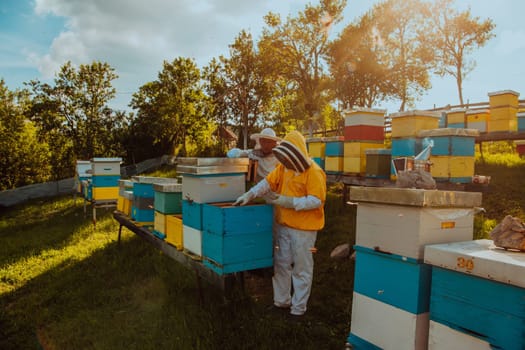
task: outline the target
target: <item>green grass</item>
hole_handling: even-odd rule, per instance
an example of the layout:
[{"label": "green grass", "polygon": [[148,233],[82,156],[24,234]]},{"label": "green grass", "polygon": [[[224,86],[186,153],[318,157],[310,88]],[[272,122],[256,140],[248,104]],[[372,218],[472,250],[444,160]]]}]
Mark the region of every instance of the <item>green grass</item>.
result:
[{"label": "green grass", "polygon": [[[236,290],[231,300],[225,300],[215,288],[205,284],[200,298],[194,272],[181,266],[124,228],[121,245],[117,244],[118,225],[108,209],[97,211],[97,229],[93,228],[90,217],[84,217],[82,201],[66,197],[34,201],[5,210],[0,216],[0,349],[268,349],[341,349],[350,329],[354,263],[351,259],[338,260],[330,259],[329,254],[338,244],[355,242],[355,209],[342,203],[341,186],[331,186],[326,205],[326,227],[318,235],[313,288],[305,323],[299,324],[290,323],[285,316],[271,312],[267,308],[272,302],[271,277],[264,274],[246,274],[245,291]],[[476,216],[475,238],[483,238],[507,214],[525,218],[525,165],[507,166],[486,163],[476,165],[476,174],[492,176],[491,184],[483,191],[483,205],[487,213]]]},{"label": "green grass", "polygon": [[353,270],[352,260],[331,260],[328,255],[336,245],[353,240],[353,215],[342,203],[340,196],[331,193],[327,206],[327,228],[318,234],[314,284],[305,323],[291,324],[284,315],[276,314],[266,308],[272,303],[271,276],[247,274],[245,290],[236,289],[231,299],[225,300],[215,288],[205,284],[200,299],[194,272],[181,266],[124,228],[121,245],[117,245],[118,225],[108,210],[98,210],[96,230],[89,217],[85,218],[81,201],[66,197],[33,202],[11,208],[2,214],[0,225],[0,349],[276,349],[341,349],[349,331]]}]

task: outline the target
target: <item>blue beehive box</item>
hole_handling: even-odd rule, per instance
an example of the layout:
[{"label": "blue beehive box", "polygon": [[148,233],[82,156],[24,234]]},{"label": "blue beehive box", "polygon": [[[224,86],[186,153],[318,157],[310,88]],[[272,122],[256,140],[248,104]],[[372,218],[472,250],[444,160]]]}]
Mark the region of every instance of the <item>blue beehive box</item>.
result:
[{"label": "blue beehive box", "polygon": [[115,187],[119,186],[120,175],[93,175],[91,179],[92,183],[94,187]]},{"label": "blue beehive box", "polygon": [[423,263],[413,258],[404,257],[394,254],[384,253],[368,248],[360,246],[355,246],[356,256],[356,263],[354,279],[354,290],[361,294],[404,310],[414,314],[429,312],[431,271],[431,266]]},{"label": "blue beehive box", "polygon": [[475,156],[475,139],[479,134],[479,130],[475,129],[451,128],[445,128],[443,129],[421,130],[418,135],[421,138],[429,138],[433,143],[431,154],[435,156]]},{"label": "blue beehive box", "polygon": [[150,198],[154,198],[154,194],[153,183],[147,183],[133,182],[133,195],[136,197]]},{"label": "blue beehive box", "polygon": [[138,222],[149,222],[153,223],[154,221],[154,210],[152,209],[141,209],[134,205],[132,205],[131,210],[131,219]]},{"label": "blue beehive box", "polygon": [[188,226],[197,230],[202,230],[202,203],[200,203],[183,199],[182,202],[182,218],[184,225]]},{"label": "blue beehive box", "polygon": [[324,158],[316,157],[312,157],[312,160],[319,165],[319,168],[320,166],[322,170],[323,169],[325,168],[325,160]]},{"label": "blue beehive box", "polygon": [[202,243],[202,253],[205,265],[220,275],[225,274],[255,269],[269,267],[273,266],[273,242],[272,231],[252,234],[232,235],[217,235],[203,230]]},{"label": "blue beehive box", "polygon": [[391,142],[392,142],[391,147],[391,155],[393,158],[398,157],[409,157],[417,155],[422,149],[421,142],[418,138],[409,137],[407,138],[393,138]]},{"label": "blue beehive box", "polygon": [[214,204],[202,204],[202,230],[219,235],[231,235],[248,234],[272,232],[273,222],[273,206],[268,204],[254,204],[242,206],[232,206],[231,203],[218,203]]},{"label": "blue beehive box", "polygon": [[342,157],[344,156],[344,141],[327,141],[326,144],[325,152],[325,156],[329,156]]},{"label": "blue beehive box", "polygon": [[478,240],[425,246],[425,261],[432,265],[432,281],[430,301],[430,320],[478,338],[495,349],[525,350],[525,254],[521,252],[503,250],[495,246],[491,240]]}]

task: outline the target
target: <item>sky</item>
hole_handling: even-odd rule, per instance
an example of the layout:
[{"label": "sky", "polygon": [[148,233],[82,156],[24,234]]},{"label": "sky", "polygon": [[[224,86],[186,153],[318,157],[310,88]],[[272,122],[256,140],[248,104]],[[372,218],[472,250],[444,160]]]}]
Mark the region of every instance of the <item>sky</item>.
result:
[{"label": "sky", "polygon": [[[118,95],[109,104],[113,109],[127,110],[132,95],[145,83],[156,80],[164,61],[172,62],[177,57],[193,58],[200,69],[221,55],[228,56],[229,47],[242,29],[250,32],[255,40],[259,38],[264,25],[263,17],[270,11],[280,14],[282,18],[294,17],[309,3],[316,5],[316,1],[294,0],[58,0],[0,0],[0,77],[11,90],[24,87],[23,83],[37,79],[51,84],[58,70],[67,60],[76,65],[99,61],[108,63],[119,77],[113,83]],[[455,0],[459,11],[470,7],[473,16],[478,16],[482,19],[490,18],[496,25],[494,38],[482,48],[475,51],[471,57],[476,61],[476,67],[465,80],[463,86],[464,102],[488,102],[488,93],[503,90],[512,90],[520,93],[520,99],[525,99],[525,24],[522,17],[525,12],[525,0]],[[455,80],[451,77],[433,76],[431,89],[416,103],[415,109],[426,109],[459,103]],[[336,38],[343,28],[369,10],[379,0],[347,0],[343,21],[331,29],[331,38]],[[373,106],[394,114],[399,108],[399,102],[390,102]]]}]

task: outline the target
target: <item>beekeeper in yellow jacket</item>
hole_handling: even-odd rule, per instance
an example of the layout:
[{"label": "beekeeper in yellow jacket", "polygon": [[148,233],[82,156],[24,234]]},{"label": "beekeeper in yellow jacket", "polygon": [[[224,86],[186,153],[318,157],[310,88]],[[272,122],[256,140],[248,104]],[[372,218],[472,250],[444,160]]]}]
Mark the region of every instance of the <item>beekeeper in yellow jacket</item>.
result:
[{"label": "beekeeper in yellow jacket", "polygon": [[298,131],[291,131],[273,151],[280,163],[267,177],[237,199],[235,204],[244,205],[256,197],[260,197],[272,191],[278,196],[269,203],[274,204],[275,215],[274,270],[273,280],[274,306],[280,308],[290,308],[290,314],[294,316],[301,316],[307,311],[307,304],[311,291],[314,264],[313,257],[317,232],[324,227],[324,205],[326,197],[326,176],[323,170],[309,158],[304,137]]}]

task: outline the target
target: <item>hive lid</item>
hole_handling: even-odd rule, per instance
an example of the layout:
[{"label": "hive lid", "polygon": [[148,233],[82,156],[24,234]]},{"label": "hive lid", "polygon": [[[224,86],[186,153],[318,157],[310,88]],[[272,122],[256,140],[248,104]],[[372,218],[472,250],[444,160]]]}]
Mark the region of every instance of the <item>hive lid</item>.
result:
[{"label": "hive lid", "polygon": [[484,239],[480,240],[430,245],[425,246],[424,255],[424,262],[436,266],[481,277],[486,279],[493,280],[525,288],[525,252],[509,251],[499,248],[494,245],[492,240]]},{"label": "hive lid", "polygon": [[380,114],[384,114],[388,111],[385,109],[380,109],[368,108],[360,107],[356,107],[345,111],[344,110],[345,116],[350,116],[354,113],[369,113]]},{"label": "hive lid", "polygon": [[381,155],[391,155],[391,149],[365,149],[365,154],[369,154],[376,155],[374,154]]},{"label": "hive lid", "polygon": [[182,158],[178,158],[177,161],[178,165],[189,166],[194,166],[198,167],[203,166],[233,166],[248,165],[250,160],[246,157],[240,158],[215,157],[184,157]]},{"label": "hive lid", "polygon": [[134,182],[148,184],[175,184],[179,181],[175,178],[152,177],[146,176],[132,176],[132,181]]},{"label": "hive lid", "polygon": [[501,91],[489,92],[488,94],[489,98],[490,96],[494,96],[506,94],[510,94],[518,96],[520,95],[519,92],[517,92],[513,90],[499,90]]},{"label": "hive lid", "polygon": [[216,174],[224,174],[247,173],[248,171],[248,165],[228,165],[206,166],[195,166],[177,165],[177,172],[181,174],[209,175]]},{"label": "hive lid", "polygon": [[101,163],[102,162],[119,162],[119,164],[122,160],[123,159],[119,157],[115,157],[113,158],[93,158],[92,157],[91,162]]},{"label": "hive lid", "polygon": [[424,137],[453,136],[460,136],[475,137],[479,136],[479,129],[452,128],[441,128],[437,129],[419,130],[417,137]]},{"label": "hive lid", "polygon": [[169,193],[183,192],[182,191],[182,184],[176,183],[154,183],[153,185],[153,189],[158,192]]},{"label": "hive lid", "polygon": [[335,142],[344,141],[344,136],[332,136],[330,137],[324,137],[324,141],[327,142]]},{"label": "hive lid", "polygon": [[466,115],[481,114],[489,114],[490,112],[490,110],[488,109],[470,109],[465,112]]},{"label": "hive lid", "polygon": [[383,187],[374,187],[350,186],[350,199],[354,201],[409,206],[427,207],[456,208],[473,208],[481,205],[482,194],[478,192],[448,191],[442,190],[431,190],[407,188]]},{"label": "hive lid", "polygon": [[410,117],[420,116],[427,117],[440,118],[442,113],[438,112],[426,111],[416,110],[412,110],[410,111],[400,112],[396,113],[392,113],[389,115],[391,118]]}]

